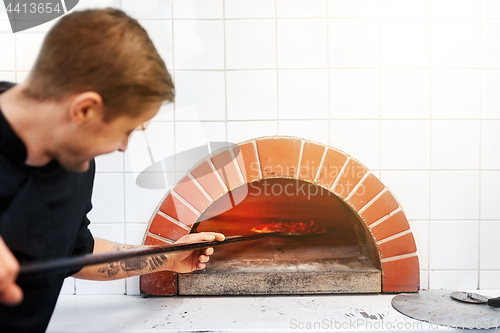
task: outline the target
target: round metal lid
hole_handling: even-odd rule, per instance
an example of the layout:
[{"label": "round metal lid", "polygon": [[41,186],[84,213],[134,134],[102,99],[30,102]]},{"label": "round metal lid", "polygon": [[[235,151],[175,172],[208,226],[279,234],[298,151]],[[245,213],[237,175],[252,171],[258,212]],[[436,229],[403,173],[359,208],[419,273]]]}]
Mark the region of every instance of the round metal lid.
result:
[{"label": "round metal lid", "polygon": [[483,304],[461,302],[451,298],[452,290],[425,290],[417,293],[409,294],[402,294],[395,296],[392,300],[392,306],[401,313],[411,318],[418,320],[427,322],[431,325],[438,325],[453,328],[482,329],[500,328],[500,308],[496,308]]}]

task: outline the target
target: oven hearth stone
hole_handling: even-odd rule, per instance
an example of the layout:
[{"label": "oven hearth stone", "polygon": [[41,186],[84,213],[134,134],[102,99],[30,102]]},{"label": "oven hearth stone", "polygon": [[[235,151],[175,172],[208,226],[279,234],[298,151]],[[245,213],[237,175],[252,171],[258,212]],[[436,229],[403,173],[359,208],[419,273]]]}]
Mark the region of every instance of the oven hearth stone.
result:
[{"label": "oven hearth stone", "polygon": [[179,295],[259,295],[312,294],[351,293],[374,293],[381,292],[381,272],[367,259],[361,256],[357,246],[345,246],[325,247],[316,240],[317,246],[309,244],[307,247],[295,245],[291,242],[281,239],[267,239],[238,244],[232,244],[216,249],[205,270],[197,271],[187,274],[179,274]]}]

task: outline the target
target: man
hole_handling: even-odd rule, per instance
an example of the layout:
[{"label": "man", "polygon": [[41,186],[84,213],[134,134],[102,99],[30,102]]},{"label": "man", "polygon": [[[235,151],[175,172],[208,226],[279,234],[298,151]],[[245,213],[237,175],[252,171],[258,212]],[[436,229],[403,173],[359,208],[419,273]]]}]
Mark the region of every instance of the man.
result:
[{"label": "man", "polygon": [[[173,86],[169,73],[146,33],[138,23],[119,10],[107,9],[72,13],[62,18],[47,35],[30,76],[24,84],[15,85],[7,83],[0,83],[0,301],[0,332],[44,332],[54,308],[64,278],[71,275],[77,278],[100,280],[116,279],[163,270],[186,272],[203,268],[213,252],[212,247],[201,251],[187,252],[85,267],[78,271],[17,277],[20,264],[38,260],[127,249],[131,247],[93,238],[87,227],[89,223],[86,217],[91,208],[90,202],[95,168],[93,157],[117,150],[124,151],[133,130],[153,117],[163,102],[173,100]],[[179,242],[223,240],[224,236],[217,233],[200,233],[182,237]]]}]

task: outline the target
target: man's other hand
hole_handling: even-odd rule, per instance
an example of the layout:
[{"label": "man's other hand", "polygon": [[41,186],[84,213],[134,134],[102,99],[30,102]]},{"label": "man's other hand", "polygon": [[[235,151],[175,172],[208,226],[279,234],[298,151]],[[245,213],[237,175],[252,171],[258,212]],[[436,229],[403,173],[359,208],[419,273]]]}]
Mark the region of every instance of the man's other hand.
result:
[{"label": "man's other hand", "polygon": [[[206,264],[209,260],[209,256],[214,252],[213,248],[206,248],[201,250],[189,251],[176,253],[172,253],[169,258],[170,265],[169,270],[181,273],[188,273],[197,270],[205,269]],[[201,232],[186,235],[180,238],[176,243],[193,243],[207,241],[222,241],[226,238],[223,234],[211,232]]]},{"label": "man's other hand", "polygon": [[7,305],[17,305],[22,301],[23,297],[23,293],[20,287],[15,283],[20,267],[18,262],[12,253],[6,245],[0,236],[0,303]]}]

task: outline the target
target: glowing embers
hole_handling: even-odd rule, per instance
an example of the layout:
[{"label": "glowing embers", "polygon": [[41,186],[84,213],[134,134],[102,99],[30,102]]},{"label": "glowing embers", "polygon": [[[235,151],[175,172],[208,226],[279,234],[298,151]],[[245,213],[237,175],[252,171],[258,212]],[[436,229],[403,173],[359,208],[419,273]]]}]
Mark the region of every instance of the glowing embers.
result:
[{"label": "glowing embers", "polygon": [[265,224],[259,225],[251,229],[251,231],[258,233],[284,232],[304,234],[322,234],[327,232],[326,228],[317,226],[315,225],[313,219],[308,223],[299,222],[279,223],[281,222],[275,223]]}]

